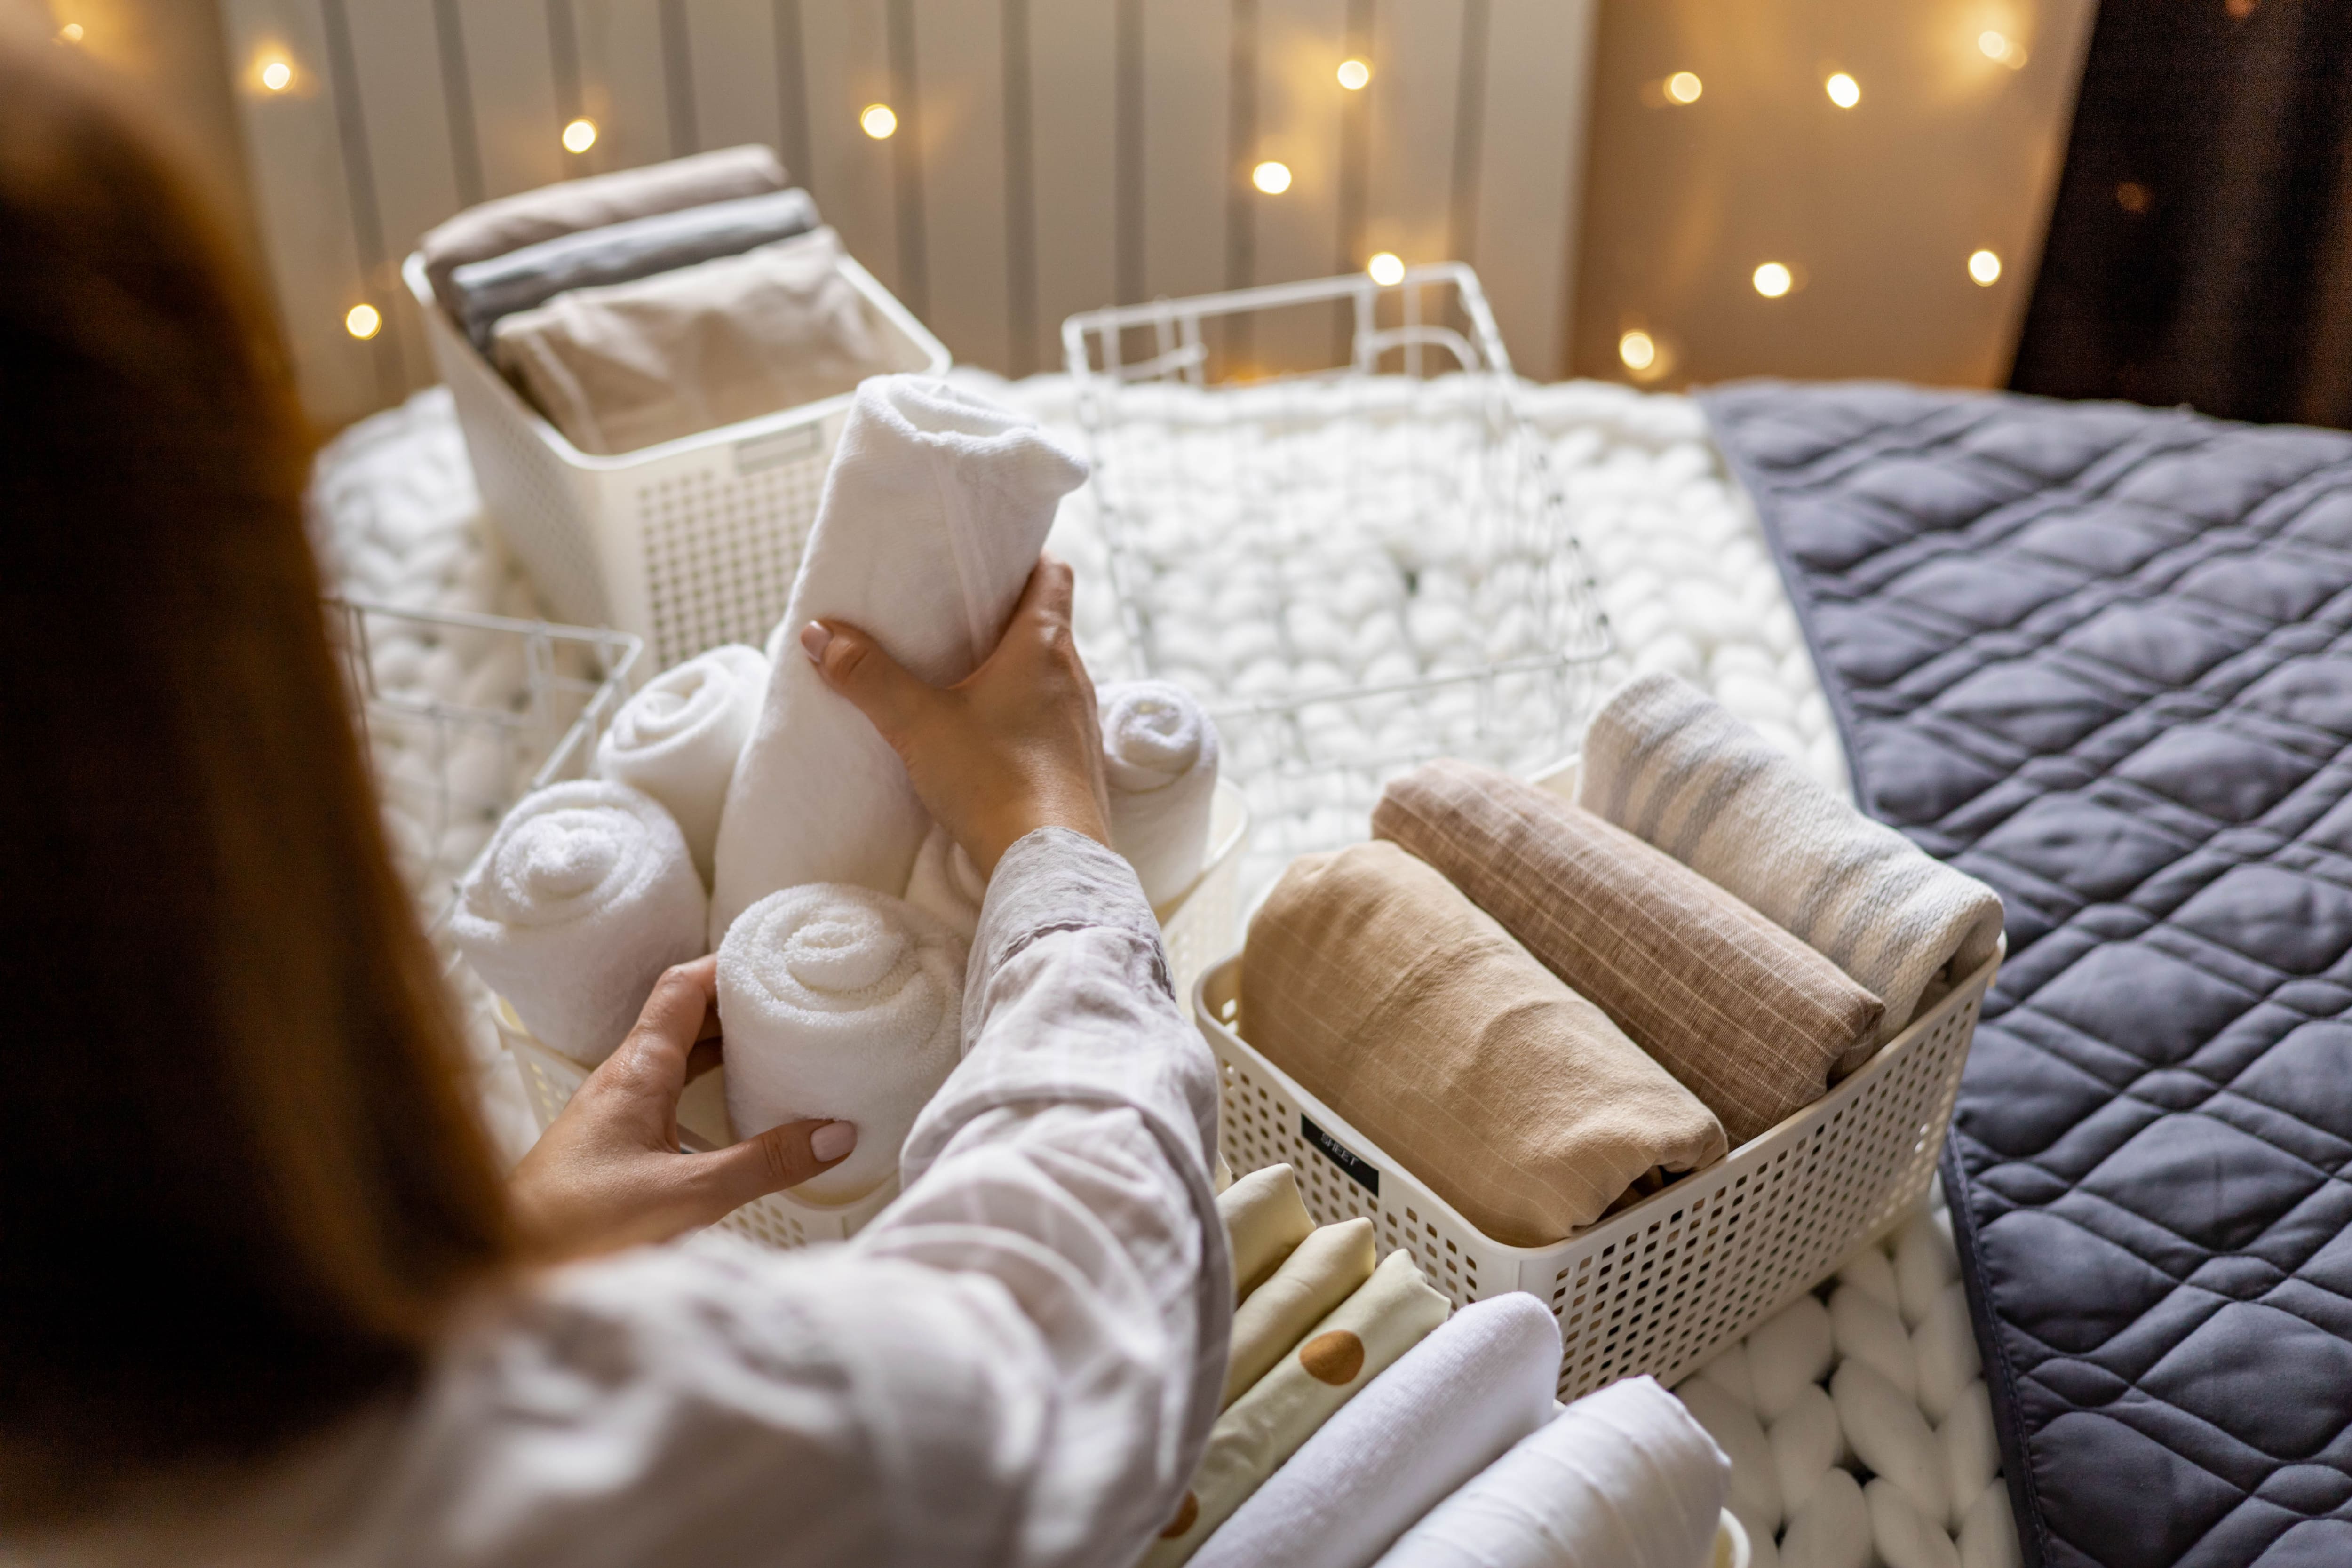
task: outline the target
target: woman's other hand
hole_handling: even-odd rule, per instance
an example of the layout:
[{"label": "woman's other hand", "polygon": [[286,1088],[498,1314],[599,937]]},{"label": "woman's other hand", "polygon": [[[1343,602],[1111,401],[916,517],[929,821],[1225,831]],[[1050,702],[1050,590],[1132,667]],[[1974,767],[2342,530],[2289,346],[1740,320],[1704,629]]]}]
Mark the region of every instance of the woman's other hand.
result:
[{"label": "woman's other hand", "polygon": [[919,797],[985,876],[1012,845],[1038,826],[1063,826],[1108,845],[1108,805],[1094,689],[1075,647],[1071,627],[1072,573],[1057,559],[1041,557],[994,652],[969,678],[949,688],[933,688],[913,676],[862,630],[838,622],[813,621],[800,632],[800,643],[829,687],[856,704],[902,758]]},{"label": "woman's other hand", "polygon": [[666,1238],[716,1221],[744,1203],[807,1180],[845,1157],[855,1148],[856,1130],[849,1122],[813,1120],[787,1123],[721,1150],[698,1153],[680,1152],[677,1111],[685,1085],[719,1063],[715,955],[669,969],[656,985],[634,1030],[584,1083],[514,1171],[509,1186],[519,1226],[539,1254],[567,1258]]}]

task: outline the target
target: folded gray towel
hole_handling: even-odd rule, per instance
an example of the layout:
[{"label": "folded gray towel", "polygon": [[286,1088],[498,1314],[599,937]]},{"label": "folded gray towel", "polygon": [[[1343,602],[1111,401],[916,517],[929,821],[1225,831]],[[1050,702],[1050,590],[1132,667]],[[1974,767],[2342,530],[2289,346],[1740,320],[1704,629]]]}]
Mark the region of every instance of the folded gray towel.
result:
[{"label": "folded gray towel", "polygon": [[494,323],[573,289],[624,283],[742,252],[813,230],[820,222],[814,202],[804,191],[793,189],[626,220],[554,237],[496,257],[458,266],[450,275],[450,308],[478,350],[489,352]]}]

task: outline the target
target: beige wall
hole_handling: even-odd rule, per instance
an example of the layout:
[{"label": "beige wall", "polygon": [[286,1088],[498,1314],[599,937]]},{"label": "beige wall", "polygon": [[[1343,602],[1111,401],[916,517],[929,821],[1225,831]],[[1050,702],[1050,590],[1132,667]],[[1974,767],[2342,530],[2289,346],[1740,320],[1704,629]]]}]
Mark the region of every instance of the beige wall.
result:
[{"label": "beige wall", "polygon": [[[1882,376],[1943,384],[1992,384],[2005,380],[2059,168],[2095,0],[1604,0],[1599,33],[1570,356],[1576,373],[1669,387],[1755,374],[1819,377]],[[1663,352],[1643,378],[1620,362],[1621,334],[1645,330]],[[1750,281],[1755,268],[1773,259],[1790,267],[1798,285],[1780,300],[1761,298]],[[2003,272],[1990,288],[1971,281],[1966,261],[1979,247],[2000,256]],[[1823,82],[1841,70],[1854,78],[1862,97],[1850,110],[1832,103]],[[1677,70],[1696,74],[1702,90],[1687,106],[1671,102],[1663,85]],[[1979,41],[1993,29],[2025,51],[2021,63],[1990,58]]]}]

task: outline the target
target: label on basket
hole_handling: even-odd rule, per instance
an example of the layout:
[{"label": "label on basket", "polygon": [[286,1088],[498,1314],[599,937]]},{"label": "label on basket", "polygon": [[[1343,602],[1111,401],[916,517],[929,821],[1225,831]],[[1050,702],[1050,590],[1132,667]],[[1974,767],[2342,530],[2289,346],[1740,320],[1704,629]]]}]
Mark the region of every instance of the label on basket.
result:
[{"label": "label on basket", "polygon": [[1301,1137],[1332,1161],[1345,1174],[1375,1195],[1379,1194],[1381,1174],[1378,1169],[1358,1156],[1302,1113],[1300,1120]]}]

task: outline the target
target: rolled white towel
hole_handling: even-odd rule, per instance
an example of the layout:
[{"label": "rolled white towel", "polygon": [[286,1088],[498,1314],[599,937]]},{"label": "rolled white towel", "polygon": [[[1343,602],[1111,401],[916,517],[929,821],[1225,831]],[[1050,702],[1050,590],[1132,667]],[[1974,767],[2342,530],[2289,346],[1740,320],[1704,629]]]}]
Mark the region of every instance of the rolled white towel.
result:
[{"label": "rolled white towel", "polygon": [[705,887],[709,885],[720,811],[740,752],[759,711],[768,679],[769,661],[757,648],[729,644],[702,653],[656,676],[620,708],[596,747],[596,768],[600,776],[631,785],[658,800],[677,822]]},{"label": "rolled white towel", "polygon": [[904,895],[906,901],[939,918],[969,945],[975,937],[988,882],[967,854],[940,826],[934,824],[920,845]]},{"label": "rolled white towel", "polygon": [[792,1190],[808,1201],[835,1205],[862,1198],[895,1173],[901,1147],[917,1116],[958,1061],[966,948],[942,922],[897,898],[845,884],[812,884],[762,898],[732,924],[718,952],[719,1006],[725,1037],[727,1106],[736,1137],[748,1137],[781,1123],[810,1117],[849,1121],[856,1126],[857,1146],[844,1163]]},{"label": "rolled white towel", "polygon": [[1168,681],[1143,680],[1108,684],[1102,690],[1099,706],[1113,847],[1135,868],[1149,902],[1159,908],[1181,894],[1200,873],[1207,853],[1213,798],[1219,768],[1220,742],[1214,726],[1192,693]]},{"label": "rolled white towel", "polygon": [[703,890],[680,829],[660,804],[639,790],[610,781],[575,781],[554,785],[526,797],[507,816],[474,873],[462,887],[448,926],[454,942],[488,987],[508,1000],[520,1022],[540,1040],[585,1065],[604,1060],[633,1027],[655,983],[667,968],[705,953]]},{"label": "rolled white towel", "polygon": [[1192,1561],[1202,1568],[1363,1568],[1437,1503],[1552,1417],[1560,1352],[1559,1324],[1540,1301],[1525,1293],[1507,1293],[1463,1308],[1340,1409],[1212,1535]]},{"label": "rolled white towel", "polygon": [[716,936],[753,903],[777,890],[813,883],[850,883],[896,896],[905,889],[930,820],[896,753],[849,700],[833,692],[792,645],[811,619],[837,619],[861,627],[916,677],[939,686],[962,679],[992,651],[1036,562],[1061,496],[1084,480],[1087,468],[1030,420],[936,380],[897,374],[861,383],[844,427],[787,610],[765,700],[729,791],[718,835],[711,919]]},{"label": "rolled white towel", "polygon": [[1706,1431],[1651,1377],[1620,1381],[1573,1404],[1433,1509],[1379,1559],[1380,1568],[1685,1568],[1706,1561],[1728,1488],[1728,1461]]}]

